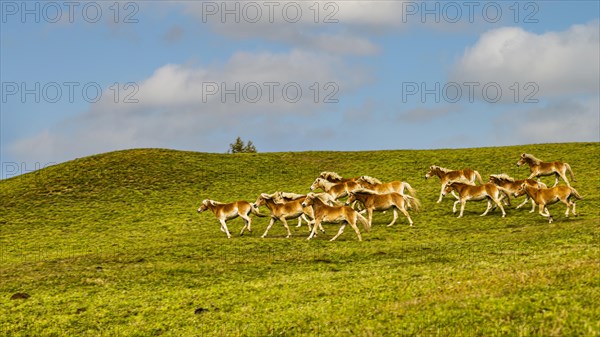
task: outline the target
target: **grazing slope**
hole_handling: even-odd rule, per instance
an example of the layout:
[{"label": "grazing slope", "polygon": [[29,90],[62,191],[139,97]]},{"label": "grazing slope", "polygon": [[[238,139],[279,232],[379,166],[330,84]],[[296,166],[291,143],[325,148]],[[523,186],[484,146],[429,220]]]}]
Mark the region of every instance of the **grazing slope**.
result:
[{"label": "grazing slope", "polygon": [[[226,155],[151,149],[120,151],[79,159],[0,182],[0,335],[22,336],[43,335],[111,336],[154,335],[191,336],[316,336],[483,335],[532,336],[600,335],[599,274],[599,143],[572,143],[455,150],[279,153]],[[414,228],[401,216],[395,226],[386,228],[392,214],[376,214],[372,231],[364,234],[361,243],[349,228],[336,242],[327,242],[339,227],[326,224],[327,232],[307,243],[307,227],[293,228],[290,240],[279,222],[274,226],[266,239],[260,239],[269,219],[254,217],[253,233],[238,237],[243,223],[239,218],[228,223],[234,238],[228,240],[211,213],[195,214],[201,199],[254,201],[261,192],[285,191],[306,192],[316,176],[326,169],[349,177],[366,174],[385,180],[405,180],[417,189],[423,211],[413,215]],[[551,224],[537,214],[507,206],[507,218],[501,218],[498,210],[479,218],[486,202],[467,202],[464,219],[451,214],[452,202],[449,197],[436,204],[440,186],[437,178],[423,179],[429,164],[453,168],[474,167],[487,182],[488,174],[504,172],[518,179],[528,176],[529,170],[515,166],[521,152],[531,153],[542,159],[567,161],[578,179],[572,185],[586,198],[576,203],[580,217],[565,218],[562,203],[548,207],[556,221]],[[541,179],[551,185],[554,177]]]}]

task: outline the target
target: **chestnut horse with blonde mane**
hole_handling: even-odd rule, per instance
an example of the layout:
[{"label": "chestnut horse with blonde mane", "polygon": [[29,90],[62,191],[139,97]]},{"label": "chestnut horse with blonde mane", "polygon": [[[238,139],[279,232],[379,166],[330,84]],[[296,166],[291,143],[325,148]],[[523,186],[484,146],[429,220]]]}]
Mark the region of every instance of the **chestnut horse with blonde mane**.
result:
[{"label": "chestnut horse with blonde mane", "polygon": [[204,199],[196,212],[201,213],[207,210],[211,210],[219,221],[221,225],[221,231],[225,232],[228,238],[232,238],[226,224],[226,221],[239,217],[244,218],[245,224],[240,233],[241,236],[247,228],[251,233],[251,219],[248,214],[252,213],[258,216],[265,217],[265,215],[258,212],[249,202],[242,200],[229,203],[223,203],[208,199]]},{"label": "chestnut horse with blonde mane", "polygon": [[309,193],[301,205],[306,208],[311,208],[315,223],[314,223],[312,231],[307,240],[311,239],[316,235],[316,231],[322,222],[331,223],[342,223],[338,233],[329,241],[333,241],[339,237],[343,232],[346,224],[350,224],[356,233],[359,241],[362,241],[360,231],[356,225],[357,220],[361,222],[365,230],[369,231],[370,228],[367,219],[349,206],[330,206],[325,203],[313,193]]},{"label": "chestnut horse with blonde mane", "polygon": [[[544,183],[531,179],[526,179],[516,180],[508,175],[503,173],[504,174],[491,174],[489,182],[497,185],[504,188],[510,192],[510,194],[514,194],[521,186],[524,182],[525,183],[533,187],[547,188],[547,187]],[[524,201],[515,208],[518,209],[525,205],[530,199],[531,201],[532,207],[529,213],[533,213],[535,210],[535,203],[533,199],[526,195],[526,197]],[[508,205],[510,205],[510,197],[511,196],[507,195]]]},{"label": "chestnut horse with blonde mane", "polygon": [[539,188],[530,186],[524,182],[518,191],[513,194],[516,196],[526,194],[534,200],[539,206],[539,214],[549,219],[549,223],[552,223],[553,219],[546,207],[559,201],[563,202],[567,207],[565,214],[567,218],[569,215],[569,209],[571,208],[573,215],[577,216],[575,202],[570,200],[573,198],[580,200],[584,198],[573,188],[569,186],[562,185],[549,188]]},{"label": "chestnut horse with blonde mane", "polygon": [[[444,194],[443,192],[447,184],[451,182],[461,182],[466,183],[471,185],[475,185],[476,178],[480,184],[484,184],[479,172],[476,171],[469,168],[467,168],[460,170],[452,170],[438,166],[434,165],[429,167],[429,169],[425,176],[425,180],[433,176],[437,176],[440,180],[442,185],[439,198],[436,203],[441,203]],[[458,199],[458,198],[452,190],[452,194]]]},{"label": "chestnut horse with blonde mane", "polygon": [[572,170],[569,164],[557,161],[553,162],[544,162],[530,154],[523,153],[519,159],[516,164],[519,167],[524,164],[527,164],[530,168],[531,173],[528,179],[538,178],[542,176],[546,176],[555,175],[555,183],[553,187],[557,185],[559,181],[560,176],[570,188],[570,184],[566,177],[566,172],[568,171],[572,180],[576,181]]}]

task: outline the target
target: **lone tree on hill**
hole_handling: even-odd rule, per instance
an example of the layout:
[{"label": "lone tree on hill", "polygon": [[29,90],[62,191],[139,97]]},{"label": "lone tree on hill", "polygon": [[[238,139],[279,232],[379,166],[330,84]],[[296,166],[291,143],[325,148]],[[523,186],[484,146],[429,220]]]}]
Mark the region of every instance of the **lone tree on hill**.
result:
[{"label": "lone tree on hill", "polygon": [[229,149],[226,153],[255,153],[257,152],[256,148],[253,144],[252,141],[248,141],[245,145],[243,140],[239,137],[237,137],[236,141],[233,143],[229,144]]}]

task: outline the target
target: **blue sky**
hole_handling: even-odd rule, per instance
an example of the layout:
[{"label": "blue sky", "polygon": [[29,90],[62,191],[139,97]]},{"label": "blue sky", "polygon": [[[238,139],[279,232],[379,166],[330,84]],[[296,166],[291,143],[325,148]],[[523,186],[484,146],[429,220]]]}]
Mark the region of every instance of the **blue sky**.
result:
[{"label": "blue sky", "polygon": [[595,1],[498,2],[326,1],[217,2],[211,1],[126,1],[42,2],[0,1],[1,5],[1,144],[2,178],[63,161],[107,151],[143,147],[155,147],[223,153],[237,136],[253,141],[260,151],[415,149],[493,146],[532,143],[600,140],[599,93],[600,82],[599,3]]}]

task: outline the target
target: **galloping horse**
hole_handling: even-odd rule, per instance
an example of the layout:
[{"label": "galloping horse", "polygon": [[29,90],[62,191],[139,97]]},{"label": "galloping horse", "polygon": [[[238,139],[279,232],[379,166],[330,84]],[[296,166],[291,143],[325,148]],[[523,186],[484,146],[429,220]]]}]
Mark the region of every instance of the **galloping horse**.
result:
[{"label": "galloping horse", "polygon": [[453,206],[453,213],[455,213],[457,204],[461,203],[460,213],[458,218],[462,218],[465,206],[467,200],[479,201],[487,199],[488,203],[486,210],[481,216],[485,216],[492,207],[492,200],[501,210],[503,218],[507,215],[499,200],[501,192],[508,193],[508,191],[492,183],[487,183],[483,185],[476,186],[464,183],[456,182],[449,182],[442,192],[444,195],[450,193],[453,189],[459,194],[459,200],[456,201]]},{"label": "galloping horse", "polygon": [[342,224],[338,232],[330,241],[333,241],[342,234],[347,223],[350,224],[356,233],[359,241],[363,241],[359,230],[356,224],[357,220],[361,221],[365,230],[369,231],[370,228],[367,219],[365,218],[349,206],[331,206],[327,205],[313,193],[309,193],[306,198],[302,203],[302,207],[310,207],[314,216],[314,223],[312,231],[307,240],[309,240],[315,236],[317,228],[321,225],[322,222],[333,223],[340,223]]},{"label": "galloping horse", "polygon": [[[437,203],[441,202],[444,195],[443,192],[447,184],[451,182],[463,182],[471,185],[475,185],[476,178],[480,184],[483,184],[482,178],[478,172],[474,170],[467,168],[460,170],[452,170],[437,166],[433,165],[435,166],[431,166],[425,176],[425,180],[432,176],[438,176],[442,184],[439,199],[438,198]],[[458,197],[452,192],[454,196],[458,199]]]},{"label": "galloping horse", "polygon": [[573,215],[577,216],[575,202],[571,201],[571,198],[580,199],[580,200],[584,198],[572,187],[563,185],[550,188],[539,188],[530,186],[525,183],[523,183],[518,191],[513,194],[516,196],[526,194],[534,200],[539,206],[539,214],[549,218],[549,223],[552,223],[553,219],[546,207],[548,205],[553,204],[559,201],[563,202],[567,207],[565,214],[567,218],[569,215],[569,208],[571,208]]},{"label": "galloping horse", "polygon": [[400,181],[394,181],[386,183],[383,183],[377,179],[367,176],[361,176],[355,181],[364,188],[374,191],[380,194],[391,193],[398,193],[405,196],[404,191],[408,191],[408,196],[414,197],[416,192],[411,185],[406,182]]},{"label": "galloping horse", "polygon": [[[255,208],[265,204],[270,211],[271,220],[262,237],[264,239],[272,226],[278,219],[282,222],[287,232],[287,238],[291,237],[291,233],[286,219],[293,219],[302,217],[304,214],[302,204],[305,198],[300,198],[290,201],[282,203],[276,203],[271,195],[264,193],[258,197],[256,201],[252,206]],[[309,230],[311,230],[311,222],[307,219]]]},{"label": "galloping horse", "polygon": [[570,188],[570,184],[566,177],[566,172],[568,171],[572,180],[576,181],[574,177],[573,173],[569,164],[561,162],[544,162],[530,154],[523,153],[519,159],[516,164],[519,167],[525,163],[529,165],[531,174],[527,179],[532,179],[535,177],[555,175],[555,184],[552,186],[554,187],[558,184],[559,180],[559,175],[564,181]]},{"label": "galloping horse", "polygon": [[398,217],[397,211],[402,212],[408,219],[410,226],[412,226],[413,222],[406,208],[415,208],[417,211],[421,203],[416,198],[393,192],[384,194],[379,194],[369,190],[357,190],[359,191],[350,192],[346,205],[349,205],[355,201],[361,202],[367,210],[369,227],[372,226],[373,211],[385,211],[393,208],[393,221],[386,226],[390,227],[395,223]]},{"label": "galloping horse", "polygon": [[[533,187],[539,187],[544,188],[548,187],[543,183],[532,179],[526,179],[516,180],[512,178],[506,174],[491,174],[489,182],[497,185],[504,188],[510,192],[510,194],[514,194],[520,187],[524,183],[525,183]],[[525,200],[520,204],[516,208],[518,209],[525,205],[531,199],[532,207],[530,213],[533,213],[535,210],[535,201],[528,196],[526,196]],[[510,198],[507,194],[508,204],[510,206]]]},{"label": "galloping horse", "polygon": [[215,215],[221,224],[221,231],[225,232],[228,238],[232,238],[225,221],[239,217],[243,217],[245,224],[240,233],[241,236],[246,228],[251,232],[251,219],[248,214],[252,213],[258,216],[264,217],[264,215],[255,210],[249,202],[243,200],[230,203],[223,203],[207,199],[204,199],[197,211],[201,213],[207,210],[211,210]]}]

